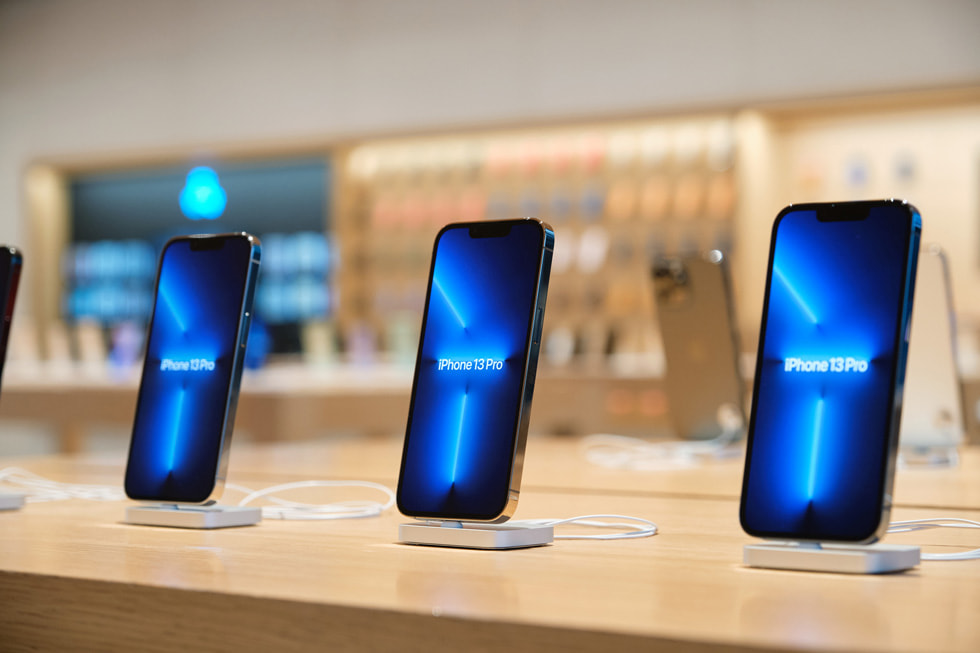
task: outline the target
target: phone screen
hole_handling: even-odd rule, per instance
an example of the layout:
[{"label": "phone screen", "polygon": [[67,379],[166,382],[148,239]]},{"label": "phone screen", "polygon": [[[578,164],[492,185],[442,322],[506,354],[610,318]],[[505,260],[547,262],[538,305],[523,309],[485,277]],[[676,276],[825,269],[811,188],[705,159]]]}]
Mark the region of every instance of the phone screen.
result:
[{"label": "phone screen", "polygon": [[550,232],[538,221],[521,220],[451,225],[439,233],[435,244],[398,489],[398,506],[405,515],[430,518],[492,520],[499,517],[507,505],[515,455],[521,455],[538,347],[531,344],[536,311],[538,330],[543,313],[551,250],[546,238]]},{"label": "phone screen", "polygon": [[162,253],[124,485],[132,499],[195,502],[206,501],[214,490],[225,438],[230,437],[233,403],[239,381],[247,322],[242,324],[250,306],[255,274],[249,275],[253,259],[258,259],[258,241],[244,234],[222,236],[181,238],[170,241]]},{"label": "phone screen", "polygon": [[741,503],[741,523],[749,534],[765,537],[826,541],[864,541],[875,537],[888,510],[900,412],[910,311],[920,221],[915,209],[899,202],[862,202],[827,205],[803,205],[783,210],[774,225]]},{"label": "phone screen", "polygon": [[17,249],[5,246],[0,246],[0,308],[3,312],[3,323],[0,327],[0,376],[3,371],[6,355],[15,302],[22,269],[22,256]]}]

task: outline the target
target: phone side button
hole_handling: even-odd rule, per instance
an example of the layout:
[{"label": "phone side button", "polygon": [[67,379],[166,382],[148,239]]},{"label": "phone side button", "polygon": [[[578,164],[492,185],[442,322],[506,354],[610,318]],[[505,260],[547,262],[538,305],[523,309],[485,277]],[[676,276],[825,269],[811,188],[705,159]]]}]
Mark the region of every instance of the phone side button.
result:
[{"label": "phone side button", "polygon": [[243,350],[246,346],[250,329],[251,320],[251,316],[250,312],[246,312],[242,324],[242,331],[240,339],[241,344],[240,346]]},{"label": "phone side button", "polygon": [[531,347],[531,360],[533,360],[534,364],[530,366],[526,379],[526,395],[530,397],[534,389],[536,378],[537,361],[539,353],[539,346],[535,342]]},{"label": "phone side button", "polygon": [[535,322],[532,339],[532,343],[536,344],[540,343],[543,319],[543,309],[537,307],[534,320]]}]

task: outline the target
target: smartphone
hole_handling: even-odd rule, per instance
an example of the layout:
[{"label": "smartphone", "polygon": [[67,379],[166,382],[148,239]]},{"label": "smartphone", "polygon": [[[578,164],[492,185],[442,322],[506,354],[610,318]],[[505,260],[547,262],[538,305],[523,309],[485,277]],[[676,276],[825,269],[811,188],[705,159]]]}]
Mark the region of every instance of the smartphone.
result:
[{"label": "smartphone", "polygon": [[660,256],[653,265],[652,273],[656,311],[666,362],[664,385],[670,420],[675,433],[683,438],[699,440],[712,439],[729,433],[734,439],[743,435],[745,419],[743,382],[739,370],[739,348],[734,311],[728,260],[720,250],[713,250],[706,253],[676,257]]},{"label": "smartphone", "polygon": [[217,499],[223,489],[260,257],[260,242],[246,232],[215,235],[175,237],[166,243],[161,254],[125,477],[125,492],[134,500],[204,504]]},{"label": "smartphone", "polygon": [[902,404],[913,295],[922,219],[914,207],[897,199],[876,201],[797,205],[786,208],[777,216],[772,233],[740,506],[742,528],[752,536],[798,541],[866,543],[876,541],[888,524]]},{"label": "smartphone", "polygon": [[512,515],[517,503],[554,245],[554,233],[550,226],[535,219],[527,219],[449,224],[435,238],[397,492],[397,504],[402,514],[421,519],[461,521],[504,522]]},{"label": "smartphone", "polygon": [[917,289],[912,316],[905,399],[900,432],[901,457],[907,462],[939,462],[948,458],[965,439],[965,430],[962,391],[956,360],[956,322],[947,260],[944,250],[937,244],[926,244],[920,250],[916,282]]},{"label": "smartphone", "polygon": [[3,311],[3,324],[0,331],[0,378],[2,378],[14,308],[22,270],[23,258],[21,252],[15,247],[3,245],[0,248],[0,305]]}]

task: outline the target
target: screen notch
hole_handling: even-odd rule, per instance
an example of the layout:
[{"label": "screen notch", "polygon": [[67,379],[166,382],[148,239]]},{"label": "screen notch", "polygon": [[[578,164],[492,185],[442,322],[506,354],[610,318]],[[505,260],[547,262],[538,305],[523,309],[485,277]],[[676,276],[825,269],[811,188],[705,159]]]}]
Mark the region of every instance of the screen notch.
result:
[{"label": "screen notch", "polygon": [[226,238],[214,237],[206,237],[196,238],[192,237],[189,241],[189,244],[191,251],[217,250],[223,248],[226,240]]},{"label": "screen notch", "polygon": [[474,224],[469,227],[469,236],[472,238],[495,238],[505,236],[509,234],[514,223],[513,221],[503,221],[499,222],[492,222],[478,223]]},{"label": "screen notch", "polygon": [[872,207],[870,203],[860,202],[847,203],[835,203],[819,206],[817,208],[817,219],[822,222],[855,222],[865,220],[869,215]]}]

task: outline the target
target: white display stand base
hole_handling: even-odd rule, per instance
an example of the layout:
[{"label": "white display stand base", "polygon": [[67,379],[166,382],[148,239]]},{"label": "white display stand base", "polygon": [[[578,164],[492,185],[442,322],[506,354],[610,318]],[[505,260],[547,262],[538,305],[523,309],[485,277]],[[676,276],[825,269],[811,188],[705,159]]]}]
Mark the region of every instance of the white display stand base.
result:
[{"label": "white display stand base", "polygon": [[410,523],[400,524],[398,536],[401,543],[419,545],[494,550],[525,548],[551,544],[554,539],[554,526],[521,527],[502,524],[492,524],[449,522],[440,523]]},{"label": "white display stand base", "polygon": [[945,468],[959,466],[959,453],[957,446],[938,446],[936,447],[906,447],[900,448],[898,458],[899,466],[906,469],[923,468]]},{"label": "white display stand base", "polygon": [[881,544],[865,545],[779,543],[745,545],[743,552],[743,561],[746,566],[753,567],[775,569],[858,574],[878,574],[904,571],[917,566],[920,561],[920,547],[914,546]]},{"label": "white display stand base", "polygon": [[124,520],[127,524],[197,529],[213,529],[254,525],[262,520],[261,507],[247,507],[214,505],[208,506],[180,506],[173,504],[155,504],[152,505],[127,506]]},{"label": "white display stand base", "polygon": [[0,510],[15,510],[24,506],[26,501],[26,495],[19,493],[0,493]]}]

